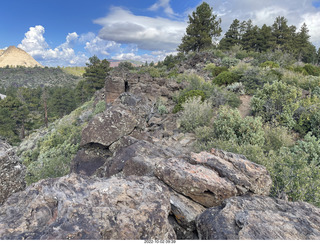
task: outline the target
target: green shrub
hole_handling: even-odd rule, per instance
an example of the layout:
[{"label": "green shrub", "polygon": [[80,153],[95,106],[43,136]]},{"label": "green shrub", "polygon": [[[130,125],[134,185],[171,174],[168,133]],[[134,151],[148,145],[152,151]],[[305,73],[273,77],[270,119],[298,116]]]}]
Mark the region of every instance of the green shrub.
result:
[{"label": "green shrub", "polygon": [[225,88],[219,87],[214,87],[216,88],[212,89],[210,98],[209,99],[212,103],[213,106],[218,108],[219,107],[223,105],[228,105],[233,108],[237,108],[240,106],[241,102],[239,95],[231,91],[229,91]]},{"label": "green shrub", "polygon": [[199,128],[196,131],[196,135],[199,143],[204,145],[211,142],[215,141],[216,139],[222,141],[229,141],[235,144],[240,145],[248,144],[262,146],[264,143],[264,131],[262,127],[262,123],[259,117],[255,118],[251,117],[241,118],[239,111],[236,109],[232,109],[226,106],[219,108],[218,114],[213,123],[211,127]]},{"label": "green shrub", "polygon": [[276,63],[272,61],[265,61],[265,62],[260,64],[259,66],[263,68],[268,68],[266,67],[271,68],[278,68],[280,67],[279,64]]},{"label": "green shrub", "polygon": [[319,166],[320,148],[320,140],[310,134],[307,134],[303,141],[298,141],[295,146],[289,148],[285,147],[281,149],[279,154],[273,154],[266,163],[267,168],[270,173],[273,180],[273,187],[271,193],[272,196],[279,196],[280,193],[285,193],[290,201],[305,201],[313,204],[319,207],[320,205],[320,170]]},{"label": "green shrub", "polygon": [[299,99],[301,96],[301,91],[294,87],[286,84],[280,81],[276,81],[272,84],[267,83],[263,87],[263,89],[258,91],[251,101],[251,110],[255,116],[261,116],[265,122],[272,122],[277,121],[280,125],[284,125],[291,129],[295,124],[295,122],[293,117],[294,113],[299,106]]},{"label": "green shrub", "polygon": [[31,149],[16,152],[21,159],[23,164],[27,167],[26,182],[29,184],[36,182],[41,179],[64,176],[70,172],[70,164],[73,158],[76,154],[79,148],[81,137],[81,133],[83,128],[89,120],[90,116],[88,116],[93,109],[93,101],[88,101],[70,114],[55,122],[50,124],[49,128],[43,131],[44,135],[42,136],[31,137],[31,140],[35,140],[36,146]]},{"label": "green shrub", "polygon": [[178,100],[178,104],[174,107],[173,112],[174,113],[176,113],[183,109],[183,103],[184,103],[189,99],[193,97],[197,97],[197,96],[201,97],[201,99],[202,103],[205,99],[205,97],[206,97],[204,92],[200,90],[192,90],[184,92],[179,96]]},{"label": "green shrub", "polygon": [[278,80],[278,76],[272,73],[266,71],[260,68],[254,67],[247,69],[241,77],[240,82],[245,86],[246,94],[250,94],[252,95],[256,93],[258,89],[262,89],[263,85],[269,82],[273,82],[274,80]]},{"label": "green shrub", "polygon": [[95,115],[102,112],[106,110],[106,101],[104,100],[99,101],[96,105],[95,108],[95,109],[93,113],[93,115]]},{"label": "green shrub", "polygon": [[264,130],[264,134],[265,142],[263,148],[266,153],[268,153],[272,150],[273,151],[278,151],[283,147],[289,147],[293,145],[294,145],[294,139],[292,134],[290,134],[290,133],[286,127],[279,126],[265,125],[263,129]]},{"label": "green shrub", "polygon": [[148,74],[153,78],[158,78],[164,76],[164,71],[158,68],[150,66],[146,67],[142,67],[138,72],[139,74],[143,74],[147,73]]},{"label": "green shrub", "polygon": [[80,126],[67,125],[65,126],[60,126],[54,131],[43,138],[38,144],[37,148],[31,151],[27,151],[22,154],[22,159],[23,163],[27,166],[27,172],[26,179],[27,185],[38,181],[41,179],[58,177],[66,175],[70,172],[70,163],[72,159],[77,152],[80,144],[82,127]]},{"label": "green shrub", "polygon": [[158,99],[156,103],[157,111],[160,115],[167,114],[168,112],[168,111],[163,100],[162,99]]},{"label": "green shrub", "polygon": [[207,72],[213,73],[214,69],[215,71],[216,65],[213,63],[209,63],[209,65],[208,63],[204,69],[205,71],[209,71]]},{"label": "green shrub", "polygon": [[223,107],[219,109],[218,114],[214,121],[212,126],[214,135],[217,139],[234,141],[240,145],[245,144],[259,145],[263,145],[264,141],[264,132],[262,128],[262,123],[261,118],[257,117],[256,118],[250,117],[241,118],[239,111],[236,109],[231,109],[228,107]]},{"label": "green shrub", "polygon": [[303,68],[303,70],[305,70],[308,75],[317,76],[319,76],[320,74],[320,68],[311,64],[305,64]]},{"label": "green shrub", "polygon": [[222,66],[225,66],[229,68],[233,66],[236,66],[239,62],[240,60],[236,58],[226,57],[225,56],[222,60]]},{"label": "green shrub", "polygon": [[198,96],[196,97],[190,97],[186,102],[182,104],[183,108],[183,111],[179,120],[180,121],[180,125],[183,131],[190,132],[194,131],[196,128],[207,125],[210,121],[212,117],[212,105],[210,102],[206,101],[201,102],[202,98]]},{"label": "green shrub", "polygon": [[231,91],[235,93],[242,94],[242,95],[245,94],[245,89],[244,85],[240,82],[235,82],[237,83],[234,83],[230,85],[229,85],[225,88],[229,91]]},{"label": "green shrub", "polygon": [[228,85],[237,82],[239,82],[239,78],[240,78],[238,75],[228,71],[225,71],[221,73],[212,81],[216,84],[219,85]]},{"label": "green shrub", "polygon": [[213,76],[215,77],[219,75],[221,73],[225,71],[228,71],[228,67],[222,66],[217,67],[213,68],[212,73]]},{"label": "green shrub", "polygon": [[307,97],[300,101],[300,106],[295,112],[294,116],[297,121],[296,125],[295,125],[294,129],[303,135],[307,134],[308,132],[312,132],[313,134],[314,135],[320,138],[320,98],[316,96],[312,96],[314,97]]}]

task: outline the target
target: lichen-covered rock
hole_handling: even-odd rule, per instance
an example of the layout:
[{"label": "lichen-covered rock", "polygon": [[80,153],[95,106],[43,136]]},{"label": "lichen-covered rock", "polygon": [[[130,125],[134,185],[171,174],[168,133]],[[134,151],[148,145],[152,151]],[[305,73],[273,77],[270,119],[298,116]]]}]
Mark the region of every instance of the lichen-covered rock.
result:
[{"label": "lichen-covered rock", "polygon": [[167,184],[176,191],[190,198],[206,207],[210,207],[220,205],[223,200],[236,195],[237,191],[235,185],[227,179],[221,178],[217,172],[201,165],[193,165],[183,158],[171,158],[160,162],[156,165],[155,174],[158,178]]},{"label": "lichen-covered rock", "polygon": [[113,177],[108,179],[88,178],[72,174],[61,178],[43,180],[28,187],[25,191],[14,194],[8,200],[0,209],[0,239],[39,239],[43,240],[52,239],[91,239],[95,240],[104,239],[157,239],[164,240],[177,238],[168,220],[170,209],[170,195],[166,186],[154,178],[142,177],[130,177],[126,179]]},{"label": "lichen-covered rock", "polygon": [[257,164],[246,159],[245,157],[241,155],[223,151],[222,150],[212,149],[210,153],[206,152],[196,153],[191,153],[191,157],[196,164],[204,165],[216,171],[220,176],[230,180],[234,183],[240,195],[248,193],[263,195],[267,195],[269,194],[272,183],[271,177],[265,167]]},{"label": "lichen-covered rock", "polygon": [[22,190],[26,187],[25,178],[26,167],[19,163],[19,159],[15,155],[12,147],[4,141],[0,140],[0,204],[3,204],[6,199],[12,194]]},{"label": "lichen-covered rock", "polygon": [[262,196],[243,196],[241,197],[235,197],[225,200],[222,206],[210,208],[197,217],[196,223],[198,232],[200,239],[207,240],[262,240],[268,239],[269,240],[301,240],[320,239],[320,209],[310,204],[302,202],[288,202],[283,200]]},{"label": "lichen-covered rock", "polygon": [[155,175],[171,187],[176,191],[190,198],[206,207],[211,207],[220,205],[223,200],[237,195],[252,194],[268,195],[269,193],[272,181],[265,167],[256,164],[246,159],[242,156],[212,149],[212,153],[204,152],[198,154],[192,153],[190,158],[171,158],[157,163],[155,171]]},{"label": "lichen-covered rock", "polygon": [[104,112],[96,115],[88,124],[84,129],[82,133],[81,146],[84,146],[88,144],[92,144],[96,143],[107,147],[122,137],[131,133],[135,128],[138,124],[136,117],[129,111],[122,108],[117,107],[113,107]]},{"label": "lichen-covered rock", "polygon": [[119,148],[112,157],[109,158],[106,162],[101,168],[97,170],[96,175],[100,177],[110,177],[119,173],[123,174],[125,176],[135,175],[138,176],[153,176],[154,171],[156,163],[163,160],[163,158],[178,156],[180,152],[168,147],[163,146],[154,144],[143,140],[138,140],[132,137],[127,136],[122,139],[122,143],[129,145],[125,146]]}]

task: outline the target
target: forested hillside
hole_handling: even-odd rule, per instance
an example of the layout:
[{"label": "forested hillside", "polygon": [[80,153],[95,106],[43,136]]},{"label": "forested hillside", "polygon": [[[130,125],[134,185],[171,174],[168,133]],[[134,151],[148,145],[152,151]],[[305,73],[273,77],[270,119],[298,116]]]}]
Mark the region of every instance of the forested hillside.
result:
[{"label": "forested hillside", "polygon": [[16,68],[4,67],[6,68],[0,68],[0,88],[4,89],[12,87],[26,87],[35,88],[39,86],[43,87],[46,86],[75,86],[80,80],[79,76],[72,75],[66,72],[59,68],[47,67],[41,68],[43,67],[38,67],[30,68],[21,66]]},{"label": "forested hillside", "polygon": [[[109,62],[105,60],[102,61],[94,56],[90,60],[82,77],[69,74],[58,68],[39,67],[33,68],[17,67],[19,68],[6,68],[0,69],[1,84],[0,93],[7,95],[6,99],[0,100],[0,136],[4,137],[11,143],[16,144],[20,142],[24,137],[42,126],[48,127],[48,123],[52,122],[68,114],[86,101],[90,100],[95,91],[103,87],[106,75],[109,70]],[[66,69],[72,72],[77,71],[80,69]]]}]

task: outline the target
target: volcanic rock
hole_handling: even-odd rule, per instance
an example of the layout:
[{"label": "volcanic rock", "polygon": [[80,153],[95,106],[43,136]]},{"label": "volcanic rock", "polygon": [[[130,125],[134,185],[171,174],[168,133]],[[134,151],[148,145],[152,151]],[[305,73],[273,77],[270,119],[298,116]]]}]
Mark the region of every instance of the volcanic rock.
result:
[{"label": "volcanic rock", "polygon": [[95,240],[109,239],[113,240],[122,239],[130,240],[135,239],[169,240],[177,238],[168,220],[170,209],[170,196],[168,188],[154,178],[142,177],[134,177],[123,179],[114,177],[107,179],[88,178],[73,174],[61,178],[43,180],[28,187],[25,191],[14,194],[8,200],[0,209],[0,239],[21,240],[21,239],[46,240],[84,239]]},{"label": "volcanic rock", "polygon": [[320,209],[310,204],[303,202],[288,202],[283,200],[262,196],[244,196],[240,197],[235,197],[225,200],[221,206],[208,209],[198,216],[196,222],[199,238],[203,240],[294,240],[303,240],[320,239]]},{"label": "volcanic rock", "polygon": [[25,177],[26,167],[20,164],[19,160],[15,155],[12,147],[4,141],[0,140],[0,204],[3,204],[6,199],[12,194],[16,192],[20,191],[24,189],[26,185],[25,181]]}]

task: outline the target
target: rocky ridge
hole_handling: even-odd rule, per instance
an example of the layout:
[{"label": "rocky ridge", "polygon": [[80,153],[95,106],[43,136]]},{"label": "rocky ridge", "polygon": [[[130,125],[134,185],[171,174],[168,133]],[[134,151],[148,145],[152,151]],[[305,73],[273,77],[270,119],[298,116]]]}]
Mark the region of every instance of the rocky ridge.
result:
[{"label": "rocky ridge", "polygon": [[319,227],[319,210],[307,203],[293,203],[268,197],[272,182],[267,170],[262,166],[249,161],[243,156],[215,149],[210,152],[192,153],[193,134],[181,134],[177,126],[177,116],[170,114],[160,114],[156,108],[157,101],[162,98],[170,111],[174,104],[172,100],[173,93],[185,85],[169,80],[115,70],[106,80],[106,88],[96,94],[96,102],[105,99],[108,103],[106,110],[92,118],[82,132],[81,148],[72,163],[70,174],[60,178],[43,180],[30,186],[26,190],[15,193],[2,205],[0,212],[0,239],[168,239],[320,239]]}]

